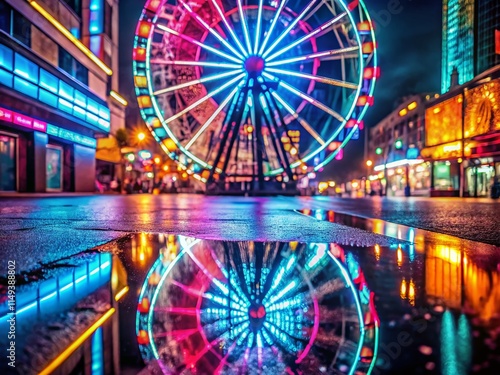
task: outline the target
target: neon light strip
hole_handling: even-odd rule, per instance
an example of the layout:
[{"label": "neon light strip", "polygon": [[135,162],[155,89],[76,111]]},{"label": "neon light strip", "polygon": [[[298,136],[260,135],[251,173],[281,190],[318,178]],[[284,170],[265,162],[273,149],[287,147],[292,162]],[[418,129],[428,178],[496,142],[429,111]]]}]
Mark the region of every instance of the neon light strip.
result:
[{"label": "neon light strip", "polygon": [[252,51],[249,35],[249,34],[246,22],[246,18],[243,12],[242,4],[242,0],[237,0],[237,4],[240,17],[240,21],[242,25],[243,32],[245,41],[248,49],[248,52],[251,53]]},{"label": "neon light strip", "polygon": [[311,32],[305,35],[301,38],[295,41],[267,58],[266,60],[272,60],[276,57],[280,55],[294,47],[308,40],[316,35],[334,24],[343,18],[347,14],[344,12],[327,22],[317,28]]},{"label": "neon light strip", "polygon": [[241,43],[239,39],[235,34],[233,29],[229,24],[222,10],[219,6],[216,0],[211,0],[212,3],[218,12],[221,18],[232,37],[238,47],[242,52],[245,57],[247,57],[248,53],[244,48]]},{"label": "neon light strip", "polygon": [[321,137],[312,127],[312,126],[299,116],[297,112],[280,97],[276,92],[272,92],[272,94],[289,113],[303,126],[306,131],[318,141],[321,145],[325,145],[325,142]]},{"label": "neon light strip", "polygon": [[186,35],[180,33],[164,25],[158,24],[157,28],[164,31],[168,33],[179,37],[189,42],[198,46],[214,53],[220,56],[237,63],[242,63],[243,60],[229,55],[203,43],[193,38]]},{"label": "neon light strip", "polygon": [[205,123],[197,132],[191,139],[187,145],[186,144],[185,148],[187,151],[199,137],[210,125],[215,118],[229,102],[234,96],[239,89],[239,87],[235,87],[231,93],[229,95],[219,106],[216,110],[209,118]]},{"label": "neon light strip", "polygon": [[275,61],[267,63],[266,64],[267,67],[274,66],[278,66],[290,63],[298,62],[318,58],[335,55],[351,52],[358,51],[359,47],[355,45],[354,47],[350,47],[339,49],[325,51],[296,57],[283,60]]},{"label": "neon light strip", "polygon": [[161,95],[169,92],[188,87],[198,84],[227,77],[242,72],[242,68],[237,70],[230,71],[226,73],[218,74],[190,81],[178,85],[167,87],[169,88],[162,89],[154,92],[154,95]]},{"label": "neon light strip", "polygon": [[116,308],[111,308],[93,324],[80,336],[74,341],[58,356],[43,370],[38,375],[47,375],[52,373],[74,352],[100,327],[114,314]]},{"label": "neon light strip", "polygon": [[31,6],[34,8],[46,19],[79,49],[97,65],[108,75],[110,76],[113,74],[112,70],[91,51],[77,38],[57,20],[41,6],[37,2],[33,0],[28,0]]},{"label": "neon light strip", "polygon": [[263,0],[259,0],[258,11],[257,20],[257,24],[255,34],[254,54],[257,54],[258,47],[260,39],[261,29],[261,24],[263,5]]},{"label": "neon light strip", "polygon": [[241,65],[232,64],[224,63],[216,63],[200,61],[181,61],[173,60],[175,61],[159,60],[151,60],[151,62],[149,63],[155,64],[176,65],[199,66],[211,67],[224,68],[237,69],[241,68]]},{"label": "neon light strip", "polygon": [[290,33],[290,32],[295,26],[305,15],[312,7],[316,2],[318,0],[312,0],[290,24],[281,34],[262,56],[264,58],[270,54],[273,49],[277,46],[286,35]]},{"label": "neon light strip", "polygon": [[118,301],[129,291],[129,288],[130,287],[126,286],[118,292],[115,296],[115,301],[119,302]]},{"label": "neon light strip", "polygon": [[[296,89],[283,81],[279,80],[279,85],[281,86],[290,92],[300,97],[308,102],[313,105],[327,113],[341,122],[345,122],[345,119],[339,114],[320,102],[308,95],[297,89]],[[263,73],[263,75],[272,80],[276,80],[277,78],[267,73]]]},{"label": "neon light strip", "polygon": [[271,25],[267,33],[258,55],[262,55],[263,52],[275,27],[281,12],[288,0],[284,0],[282,1],[281,1],[278,9],[277,10],[271,23]]},{"label": "neon light strip", "polygon": [[196,19],[206,30],[214,36],[236,56],[242,58],[238,51],[237,51],[218,33],[212,28],[195,12],[192,9],[184,0],[178,0],[181,5],[188,11],[190,15]]},{"label": "neon light strip", "polygon": [[128,105],[128,101],[115,91],[113,90],[110,91],[110,96],[124,106],[126,106]]},{"label": "neon light strip", "polygon": [[400,166],[411,165],[415,165],[420,164],[424,162],[424,160],[420,159],[403,159],[401,160],[400,160],[384,164],[375,166],[373,171],[381,171],[385,169],[389,169]]},{"label": "neon light strip", "polygon": [[331,85],[341,87],[353,89],[357,89],[359,87],[354,83],[346,82],[326,77],[320,76],[311,75],[306,73],[301,73],[293,71],[273,68],[267,68],[264,70],[271,72],[285,75],[289,75],[307,79],[312,80]]},{"label": "neon light strip", "polygon": [[181,111],[167,119],[162,122],[162,124],[167,124],[182,116],[190,111],[199,105],[225,89],[229,86],[235,83],[236,81],[241,79],[246,73],[242,73],[236,77],[223,85],[204,96]]}]

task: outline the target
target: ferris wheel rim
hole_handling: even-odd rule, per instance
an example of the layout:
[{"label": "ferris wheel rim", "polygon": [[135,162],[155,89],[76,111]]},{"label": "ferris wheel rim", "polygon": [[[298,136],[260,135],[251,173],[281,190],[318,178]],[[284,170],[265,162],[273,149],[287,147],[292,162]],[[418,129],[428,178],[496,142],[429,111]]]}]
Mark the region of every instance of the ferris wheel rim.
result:
[{"label": "ferris wheel rim", "polygon": [[[360,354],[362,349],[365,336],[365,324],[361,304],[360,297],[354,284],[350,271],[331,251],[327,250],[328,258],[335,266],[339,271],[342,279],[349,291],[348,293],[353,299],[356,312],[360,336],[357,341],[356,350],[348,375],[354,374],[360,362]],[[164,287],[166,280],[180,260],[186,255],[191,259],[196,258],[195,254],[190,254],[195,246],[204,240],[182,236],[178,236],[181,246],[181,248],[177,255],[168,265],[162,269],[162,273],[159,281],[154,289],[153,296],[151,299],[151,306],[147,315],[148,318],[147,327],[150,339],[156,337],[153,331],[154,314],[158,311],[155,307],[161,291]],[[152,339],[149,344],[155,359],[160,361],[160,356],[154,339]],[[315,319],[320,317],[317,309],[318,300],[314,300],[314,291],[313,293],[313,303],[315,307],[314,324],[320,324]],[[201,305],[202,294],[209,289],[202,287],[198,294],[197,310]],[[297,365],[309,352],[297,352]],[[309,280],[308,284],[308,288],[313,290],[317,289],[312,284],[307,275],[303,280]],[[148,273],[144,283],[147,283],[154,266],[153,266]],[[201,325],[199,311],[196,314],[197,324]],[[209,342],[202,329],[200,332],[205,342]],[[139,299],[144,295],[144,287],[142,287]],[[221,361],[228,357],[217,356]],[[315,341],[311,337],[310,344]],[[306,272],[302,269],[300,273]],[[160,257],[155,264],[160,261]],[[226,362],[227,365],[233,365]],[[343,317],[342,321],[345,323]],[[176,279],[171,280],[176,281]]]},{"label": "ferris wheel rim", "polygon": [[[357,46],[337,49],[338,53],[357,52],[357,60],[359,64],[357,71],[358,75],[357,84],[353,83],[351,87],[354,91],[354,86],[356,86],[354,97],[346,116],[342,116],[343,119],[341,123],[331,135],[322,144],[316,140],[319,144],[296,161],[289,164],[290,168],[295,169],[308,162],[317,155],[326,149],[327,146],[335,140],[338,135],[346,126],[347,120],[351,118],[357,106],[356,102],[361,93],[363,80],[363,70],[365,66],[365,62],[361,48],[362,45],[359,33],[354,26],[356,25],[354,18],[349,7],[344,0],[336,0],[336,3],[341,5],[345,12],[335,18],[348,17],[350,25],[353,25],[353,35],[356,40]],[[151,60],[150,56],[152,39],[151,36],[156,28],[161,26],[156,24],[158,15],[155,15],[152,24],[150,35],[147,40],[146,53],[146,60],[147,72],[146,77],[148,84],[148,92],[156,115],[160,120],[166,133],[176,146],[182,153],[205,169],[210,170],[214,169],[218,173],[222,172],[218,168],[189,150],[196,140],[190,141],[184,146],[166,123],[166,119],[162,115],[157,99],[158,92],[153,89],[151,73]],[[331,160],[344,147],[347,142],[345,140],[338,149],[322,161],[315,168],[316,171]],[[272,25],[275,25],[280,15],[282,10],[287,2],[285,1],[280,3],[280,8],[276,9]],[[276,167],[266,172],[265,176],[276,176],[284,172],[282,167],[276,168]],[[257,45],[253,47],[254,52],[258,50],[262,51],[266,45],[266,41],[272,33],[267,33],[260,47]],[[150,129],[153,135],[160,143],[167,155],[172,153],[161,141],[151,127]],[[370,20],[369,15],[363,2],[359,0],[360,6],[363,10],[365,16]],[[358,118],[359,122],[366,111],[368,106],[366,104]],[[269,62],[270,66],[279,66],[280,60]],[[218,114],[222,112],[225,106],[221,106],[221,102],[217,104],[219,110]],[[262,12],[262,7],[263,1],[259,0],[259,6],[257,6],[258,11]],[[243,9],[242,2],[237,0],[238,10]],[[347,140],[351,137],[357,126],[348,133]],[[220,23],[227,23],[227,17],[221,17]],[[321,52],[336,53],[335,49]],[[370,88],[370,95],[373,95],[373,83]],[[275,70],[268,73],[277,74],[276,68],[270,68]],[[371,33],[372,40],[374,40],[374,33],[372,28]],[[185,4],[184,0],[179,0],[178,3]],[[202,129],[205,124],[200,124],[199,129]],[[279,95],[275,90],[272,95]],[[374,50],[373,54],[376,61],[376,54]],[[236,72],[236,66],[227,66],[235,69]],[[218,3],[214,0],[210,0],[216,4]],[[309,4],[314,3],[315,0],[312,0]],[[238,85],[237,81],[232,83]],[[307,77],[312,81],[312,77]],[[232,99],[228,97],[228,102]],[[204,63],[197,62],[199,65]],[[163,6],[163,0],[160,7]],[[286,33],[282,32],[280,36]],[[218,11],[221,9],[217,6]],[[228,30],[233,30],[229,27]],[[199,50],[202,47],[198,46]],[[308,57],[314,59],[315,57]]]}]

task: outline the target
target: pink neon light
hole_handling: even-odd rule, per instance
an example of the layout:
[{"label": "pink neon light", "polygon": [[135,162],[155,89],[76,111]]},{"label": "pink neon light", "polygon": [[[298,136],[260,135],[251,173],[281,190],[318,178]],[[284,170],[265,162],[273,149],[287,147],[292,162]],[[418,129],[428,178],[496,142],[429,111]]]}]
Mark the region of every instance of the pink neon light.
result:
[{"label": "pink neon light", "polygon": [[33,129],[38,130],[44,132],[46,132],[47,126],[47,124],[48,123],[33,119]]},{"label": "pink neon light", "polygon": [[316,297],[313,297],[314,313],[314,322],[310,340],[304,349],[295,362],[297,364],[301,362],[308,354],[316,339],[319,328],[319,317],[320,313],[319,308],[318,301]]},{"label": "pink neon light", "polygon": [[13,112],[2,108],[0,108],[0,119],[7,122],[12,122],[13,120]]},{"label": "pink neon light", "polygon": [[29,128],[32,128],[33,126],[33,119],[31,118],[20,114],[14,113],[14,117],[13,122],[18,125]]}]

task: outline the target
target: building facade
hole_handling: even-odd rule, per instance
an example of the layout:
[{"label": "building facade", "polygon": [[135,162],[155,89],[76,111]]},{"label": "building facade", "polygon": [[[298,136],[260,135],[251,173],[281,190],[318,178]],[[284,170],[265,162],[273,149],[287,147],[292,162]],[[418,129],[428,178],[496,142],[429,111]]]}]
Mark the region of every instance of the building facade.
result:
[{"label": "building facade", "polygon": [[452,74],[455,70],[458,74],[458,84],[464,84],[476,76],[500,63],[500,56],[497,52],[500,45],[498,33],[500,29],[500,3],[495,0],[443,0],[442,43],[442,76],[441,93],[447,92],[453,84]]},{"label": "building facade", "polygon": [[430,178],[429,165],[420,158],[420,153],[425,143],[424,131],[425,127],[425,103],[431,99],[431,95],[414,95],[403,99],[394,111],[369,130],[366,150],[367,170],[370,189],[373,193],[384,195],[426,195],[430,186]]},{"label": "building facade", "polygon": [[118,1],[111,0],[0,0],[0,191],[39,192],[56,192],[65,191],[86,192],[95,191],[95,181],[97,138],[105,138],[116,129],[124,126],[124,104],[119,102],[117,69],[118,27]]},{"label": "building facade", "polygon": [[426,148],[422,150],[421,154],[424,159],[431,164],[431,195],[438,196],[462,196],[485,197],[489,195],[491,187],[496,179],[500,176],[500,64],[497,67],[486,72],[465,84],[454,88],[440,98],[428,103],[426,111],[426,127],[425,134]]}]

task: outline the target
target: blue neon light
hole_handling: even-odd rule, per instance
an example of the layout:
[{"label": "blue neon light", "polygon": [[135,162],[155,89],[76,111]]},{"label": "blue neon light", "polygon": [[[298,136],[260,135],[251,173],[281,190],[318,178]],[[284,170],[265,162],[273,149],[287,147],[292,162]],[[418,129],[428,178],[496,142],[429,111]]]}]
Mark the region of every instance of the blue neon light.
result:
[{"label": "blue neon light", "polygon": [[103,338],[102,327],[99,327],[92,336],[92,344],[91,342],[92,348],[92,375],[104,375],[104,368],[103,364],[104,360],[103,351]]},{"label": "blue neon light", "polygon": [[90,35],[94,35],[103,33],[104,23],[104,7],[103,0],[91,0],[89,6],[90,12],[90,16],[89,29]]},{"label": "blue neon light", "polygon": [[[110,130],[110,123],[111,117],[109,108],[105,105],[101,104],[96,101],[91,99],[62,80],[38,66],[37,64],[20,54],[14,53],[12,49],[4,45],[0,44],[0,84],[4,85],[40,101],[49,106],[60,109],[106,131]],[[88,117],[88,111],[94,112]]]},{"label": "blue neon light", "polygon": [[5,46],[0,44],[0,67],[1,67],[7,70],[12,71],[13,69],[13,51],[9,48]]},{"label": "blue neon light", "polygon": [[47,134],[67,140],[76,143],[89,147],[96,148],[97,144],[96,139],[79,134],[56,126],[51,124],[47,124]]},{"label": "blue neon light", "polygon": [[34,83],[38,83],[39,77],[39,69],[37,65],[18,53],[15,53],[15,64],[14,73],[19,76]]}]

